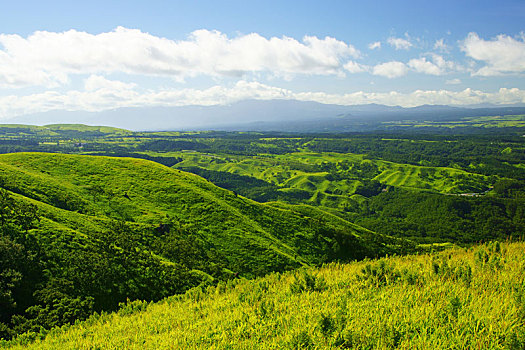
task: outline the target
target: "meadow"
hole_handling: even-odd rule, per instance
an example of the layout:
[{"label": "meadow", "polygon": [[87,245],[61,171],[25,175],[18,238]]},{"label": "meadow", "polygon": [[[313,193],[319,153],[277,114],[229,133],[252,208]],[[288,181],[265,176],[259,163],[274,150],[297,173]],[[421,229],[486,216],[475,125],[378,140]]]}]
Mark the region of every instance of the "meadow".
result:
[{"label": "meadow", "polygon": [[236,279],[205,288],[195,288],[182,295],[170,297],[157,303],[132,301],[122,305],[119,311],[109,314],[97,314],[84,321],[49,332],[45,338],[29,343],[36,334],[27,334],[12,343],[4,343],[8,348],[55,349],[59,348],[94,349],[198,349],[202,348],[217,349],[434,349],[522,349],[525,345],[525,245],[521,243],[491,243],[466,249],[458,248],[432,254],[388,257],[345,264],[335,263],[316,268],[305,268],[290,272],[273,274],[252,280]]},{"label": "meadow", "polygon": [[385,125],[399,127],[431,128],[443,128],[456,129],[473,127],[478,128],[497,128],[520,127],[525,127],[525,115],[499,115],[497,116],[469,117],[461,118],[460,120],[442,121],[415,121],[411,120],[391,122],[384,122]]},{"label": "meadow", "polygon": [[354,195],[366,180],[376,181],[385,186],[391,186],[414,190],[429,190],[440,193],[453,194],[459,194],[469,192],[484,192],[496,181],[480,174],[473,174],[463,170],[449,167],[434,167],[403,164],[387,161],[366,159],[363,154],[318,153],[307,152],[289,153],[284,155],[234,156],[204,155],[200,153],[181,152],[173,155],[183,160],[174,166],[180,169],[198,167],[215,171],[231,173],[244,176],[254,177],[276,185],[283,190],[292,189],[304,191],[310,193],[310,201],[329,207],[333,206],[342,208],[349,196]]}]

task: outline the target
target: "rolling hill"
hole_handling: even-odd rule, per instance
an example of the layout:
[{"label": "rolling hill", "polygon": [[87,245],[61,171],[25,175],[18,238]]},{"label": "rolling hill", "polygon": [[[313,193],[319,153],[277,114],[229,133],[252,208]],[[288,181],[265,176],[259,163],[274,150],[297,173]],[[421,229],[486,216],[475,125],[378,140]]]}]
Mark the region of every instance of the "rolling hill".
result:
[{"label": "rolling hill", "polygon": [[384,185],[419,191],[424,190],[449,194],[458,194],[466,192],[484,192],[489,183],[488,177],[448,167],[431,167],[397,163],[381,160],[364,159],[364,155],[357,154],[300,152],[289,153],[282,155],[262,155],[254,156],[210,155],[194,152],[180,152],[175,154],[183,160],[174,167],[199,173],[199,169],[256,178],[277,186],[281,190],[299,190],[309,197],[308,202],[328,208],[342,209],[346,206],[351,206],[353,201],[352,197],[365,182],[372,180]]},{"label": "rolling hill", "polygon": [[[324,213],[320,212],[312,217],[301,215],[293,210],[278,210],[271,206],[257,203],[220,188],[195,175],[166,167],[156,163],[140,159],[30,153],[0,155],[0,185],[4,188],[34,201],[52,206],[47,209],[40,205],[44,217],[52,220],[52,212],[70,215],[71,223],[57,218],[57,223],[75,230],[87,222],[93,222],[100,226],[106,220],[112,219],[128,221],[140,226],[156,227],[170,221],[182,227],[189,228],[205,236],[222,250],[233,266],[241,266],[236,259],[239,249],[250,246],[255,249],[269,252],[292,264],[321,262],[317,256],[298,256],[292,242],[297,234],[312,235]],[[347,230],[352,227],[346,234],[357,239],[369,231],[362,229],[357,229],[342,220],[335,218],[326,223],[328,229]],[[310,242],[308,249],[314,251],[318,249],[316,242]],[[251,270],[246,267],[242,271]]]},{"label": "rolling hill", "polygon": [[127,298],[155,300],[184,291],[194,286],[212,284],[217,281],[241,276],[248,277],[336,260],[346,261],[396,252],[409,248],[408,242],[377,234],[313,207],[287,205],[276,203],[260,204],[218,187],[198,176],[142,159],[39,153],[0,154],[0,183],[4,212],[3,220],[9,219],[17,229],[2,233],[0,250],[7,252],[18,251],[17,255],[8,254],[0,264],[13,273],[7,283],[6,310],[0,316],[0,337],[7,337],[27,331],[56,326],[86,317],[93,311],[112,310]]}]

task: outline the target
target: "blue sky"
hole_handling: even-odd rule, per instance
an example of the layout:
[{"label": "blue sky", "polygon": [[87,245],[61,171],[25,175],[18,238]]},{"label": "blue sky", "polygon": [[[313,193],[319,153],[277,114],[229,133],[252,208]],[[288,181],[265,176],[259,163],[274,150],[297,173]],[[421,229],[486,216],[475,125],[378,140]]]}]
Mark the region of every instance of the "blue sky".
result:
[{"label": "blue sky", "polygon": [[124,107],[200,104],[204,105],[229,103],[248,98],[268,99],[283,98],[343,104],[378,103],[407,106],[426,104],[474,105],[484,103],[502,104],[525,103],[525,1],[218,1],[97,1],[84,2],[60,1],[3,1],[0,13],[0,118],[5,120],[18,115],[53,110],[100,110]]}]

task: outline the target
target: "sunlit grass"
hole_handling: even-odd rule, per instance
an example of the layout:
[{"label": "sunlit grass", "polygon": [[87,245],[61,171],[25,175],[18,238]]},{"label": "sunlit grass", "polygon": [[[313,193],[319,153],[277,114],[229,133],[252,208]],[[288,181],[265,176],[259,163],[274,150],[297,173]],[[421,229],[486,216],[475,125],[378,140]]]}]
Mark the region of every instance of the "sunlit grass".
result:
[{"label": "sunlit grass", "polygon": [[415,349],[522,349],[525,344],[525,243],[491,244],[471,249],[456,249],[430,255],[395,257],[345,264],[331,264],[318,269],[303,270],[282,274],[274,274],[254,280],[233,280],[205,290],[196,289],[156,304],[130,303],[118,313],[96,317],[66,329],[51,332],[45,339],[32,344],[29,348],[50,349],[198,349],[275,349],[326,348],[385,349],[392,348]]}]

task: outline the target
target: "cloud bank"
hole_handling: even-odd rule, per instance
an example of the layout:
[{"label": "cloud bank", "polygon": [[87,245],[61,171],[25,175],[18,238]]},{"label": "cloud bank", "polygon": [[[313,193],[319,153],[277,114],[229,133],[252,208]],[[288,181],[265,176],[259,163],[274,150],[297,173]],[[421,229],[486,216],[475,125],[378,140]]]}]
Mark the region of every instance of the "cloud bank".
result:
[{"label": "cloud bank", "polygon": [[346,94],[330,94],[322,92],[294,92],[290,90],[255,82],[241,80],[231,87],[226,87],[217,85],[206,89],[195,89],[165,90],[138,92],[133,84],[129,84],[108,80],[100,76],[91,76],[85,82],[85,88],[82,92],[78,90],[61,93],[51,91],[23,96],[10,96],[0,97],[0,118],[5,120],[15,116],[57,110],[80,111],[99,111],[124,107],[180,106],[189,105],[209,105],[226,104],[248,99],[268,100],[273,99],[291,99],[324,103],[345,105],[366,104],[372,103],[410,107],[426,104],[453,105],[469,105],[486,103],[497,104],[504,104],[525,103],[525,91],[517,88],[502,88],[495,92],[485,92],[468,88],[461,91],[437,90],[417,90],[410,93],[401,93],[393,91],[381,93],[360,91]]},{"label": "cloud bank", "polygon": [[314,75],[335,75],[342,74],[342,66],[351,58],[359,58],[360,52],[349,44],[330,37],[321,39],[314,36],[306,36],[300,41],[286,36],[266,38],[254,33],[231,38],[219,31],[199,30],[192,32],[186,40],[176,41],[159,37],[134,29],[119,27],[109,33],[93,34],[71,30],[59,33],[55,32],[39,31],[25,38],[18,35],[0,34],[0,85],[6,87],[37,86],[56,87],[67,83],[70,74],[105,74],[119,72],[130,74],[171,77],[177,79],[198,75],[240,77],[249,72],[269,72],[276,75],[303,74]]}]

